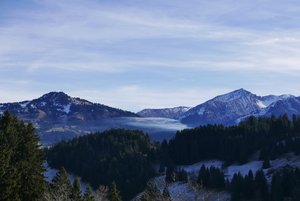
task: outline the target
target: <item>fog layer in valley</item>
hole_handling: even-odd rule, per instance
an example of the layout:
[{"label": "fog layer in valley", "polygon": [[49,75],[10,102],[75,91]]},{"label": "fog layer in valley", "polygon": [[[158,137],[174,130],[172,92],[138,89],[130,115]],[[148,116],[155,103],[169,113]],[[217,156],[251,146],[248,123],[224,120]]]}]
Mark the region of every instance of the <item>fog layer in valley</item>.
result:
[{"label": "fog layer in valley", "polygon": [[176,131],[185,129],[189,127],[177,120],[166,118],[151,118],[129,117],[122,117],[120,118],[110,118],[94,121],[78,122],[70,124],[56,124],[48,128],[39,127],[38,132],[41,137],[41,142],[45,145],[50,145],[56,142],[63,140],[68,140],[74,137],[90,133],[100,132],[111,129],[116,129],[120,128],[136,130],[141,130],[145,133],[148,133],[152,141],[161,141],[164,139],[168,140],[172,138],[176,133]]}]

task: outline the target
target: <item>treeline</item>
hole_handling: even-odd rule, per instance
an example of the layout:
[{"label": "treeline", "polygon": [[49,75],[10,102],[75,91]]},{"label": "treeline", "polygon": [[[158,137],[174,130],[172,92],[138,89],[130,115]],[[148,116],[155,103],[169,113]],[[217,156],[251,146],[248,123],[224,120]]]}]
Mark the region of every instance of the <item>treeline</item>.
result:
[{"label": "treeline", "polygon": [[57,168],[57,169],[63,166],[70,172],[81,177],[83,181],[89,182],[93,189],[97,189],[99,185],[110,185],[114,180],[117,185],[124,200],[128,200],[138,193],[145,189],[147,181],[155,175],[154,169],[151,165],[151,153],[150,140],[149,136],[141,131],[137,131],[120,129],[113,129],[111,130],[87,135],[76,138],[67,142],[65,141],[58,143],[46,151],[47,160],[50,167]]},{"label": "treeline", "polygon": [[265,176],[263,170],[258,170],[254,176],[251,169],[248,174],[244,177],[239,173],[234,174],[232,181],[229,188],[232,193],[231,201],[246,200],[278,201],[289,200],[295,201],[299,200],[300,192],[300,171],[299,167],[294,168],[290,168],[286,168],[275,172],[272,177],[271,185],[269,185]]},{"label": "treeline", "polygon": [[[170,140],[164,155],[166,161],[170,159],[176,164],[187,165],[195,163],[202,160],[213,159],[219,159],[229,164],[237,160],[241,164],[246,163],[249,157],[256,151],[260,149],[266,150],[265,156],[261,158],[270,157],[270,150],[274,150],[275,143],[285,140],[288,144],[294,137],[299,136],[300,130],[300,117],[295,115],[293,116],[293,120],[289,120],[288,115],[282,115],[277,117],[273,114],[270,118],[266,117],[262,117],[256,118],[252,116],[242,122],[238,125],[227,127],[222,126],[224,125],[210,125],[202,126],[192,129],[187,129],[177,132],[174,138]],[[299,153],[299,147],[294,149]],[[298,138],[294,143],[298,143]]]},{"label": "treeline", "polygon": [[233,178],[231,182],[227,187],[228,190],[231,191],[231,201],[245,200],[257,200],[268,201],[270,196],[269,193],[269,186],[264,173],[263,170],[258,170],[254,176],[252,170],[249,170],[248,174],[243,177],[240,172],[234,174]]}]

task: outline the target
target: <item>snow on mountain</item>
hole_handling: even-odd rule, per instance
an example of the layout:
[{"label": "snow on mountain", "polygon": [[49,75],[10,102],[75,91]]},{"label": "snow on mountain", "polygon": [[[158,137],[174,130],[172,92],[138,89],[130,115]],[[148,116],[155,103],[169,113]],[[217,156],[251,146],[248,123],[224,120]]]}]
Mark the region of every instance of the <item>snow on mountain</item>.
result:
[{"label": "snow on mountain", "polygon": [[137,113],[139,115],[143,117],[152,117],[169,118],[173,118],[186,112],[191,108],[189,107],[181,106],[179,107],[170,108],[158,109],[145,109]]},{"label": "snow on mountain", "polygon": [[294,114],[300,114],[300,98],[292,95],[287,94],[278,96],[272,95],[260,97],[244,89],[240,89],[223,95],[220,95],[206,102],[196,106],[184,113],[175,117],[183,123],[196,126],[201,125],[211,124],[215,124],[232,125],[238,123],[242,120],[251,115],[258,116],[270,116],[273,114],[278,115],[286,113],[291,117]]},{"label": "snow on mountain", "polygon": [[139,116],[134,113],[114,108],[104,105],[90,102],[86,100],[78,98],[73,98],[62,92],[51,92],[44,95],[39,98],[29,101],[18,102],[14,103],[6,103],[0,104],[0,113],[8,110],[12,113],[17,115],[21,120],[28,121],[36,122],[41,120],[49,122],[61,122],[79,120],[94,120],[103,118],[118,117],[135,117]]}]

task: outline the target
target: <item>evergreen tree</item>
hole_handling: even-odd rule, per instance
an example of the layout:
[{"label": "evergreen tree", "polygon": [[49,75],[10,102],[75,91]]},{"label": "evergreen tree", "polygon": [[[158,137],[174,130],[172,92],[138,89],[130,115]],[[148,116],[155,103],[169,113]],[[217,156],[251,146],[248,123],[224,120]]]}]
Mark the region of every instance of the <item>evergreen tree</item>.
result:
[{"label": "evergreen tree", "polygon": [[270,196],[272,201],[282,201],[284,199],[282,186],[281,183],[281,179],[279,174],[278,173],[274,173],[276,174],[273,174],[272,178],[271,187],[271,194]]},{"label": "evergreen tree", "polygon": [[249,170],[248,175],[245,176],[244,181],[244,195],[246,198],[250,198],[250,199],[254,197],[255,189],[254,177],[252,172],[253,171]]},{"label": "evergreen tree", "polygon": [[263,163],[262,169],[267,169],[271,167],[270,161],[267,159],[265,159]]},{"label": "evergreen tree", "polygon": [[166,179],[165,177],[166,182],[174,182],[176,181],[176,177],[175,168],[173,164],[171,163],[172,164],[168,165],[166,172]]},{"label": "evergreen tree", "polygon": [[281,182],[283,191],[283,195],[286,197],[290,197],[292,192],[292,190],[295,186],[295,177],[292,171],[291,171],[287,169],[286,168],[283,172]]},{"label": "evergreen tree", "polygon": [[44,160],[44,153],[42,149],[40,149],[39,141],[39,137],[35,133],[35,129],[32,123],[24,124],[24,122],[20,122],[18,126],[18,132],[21,134],[20,139],[20,144],[19,148],[20,152],[20,160],[19,171],[21,175],[20,186],[20,198],[23,200],[33,200],[37,199],[42,195],[45,190],[46,183],[45,180],[44,171],[46,170],[43,164]]},{"label": "evergreen tree", "polygon": [[92,190],[89,184],[88,184],[85,190],[85,192],[83,196],[83,200],[86,201],[94,201],[94,196],[92,194]]},{"label": "evergreen tree", "polygon": [[25,125],[24,122],[19,122],[16,116],[11,116],[9,112],[5,111],[0,121],[0,173],[0,200],[12,200],[16,201],[21,200],[35,200],[40,197],[46,191],[45,185],[46,183],[44,175],[45,168],[43,164],[44,157],[43,152],[38,144],[39,140],[38,136],[35,133],[35,129],[31,123]]},{"label": "evergreen tree", "polygon": [[53,185],[51,186],[52,190],[56,192],[56,193],[62,197],[70,199],[72,191],[72,186],[70,180],[69,180],[67,172],[63,166],[62,166],[53,178],[52,181]]},{"label": "evergreen tree", "polygon": [[237,201],[241,199],[242,197],[243,191],[244,193],[243,189],[244,185],[243,187],[244,180],[240,172],[237,174],[235,173],[232,180],[231,185],[232,194],[231,197],[231,201]]},{"label": "evergreen tree", "polygon": [[249,198],[249,199],[253,198],[254,194],[253,184],[253,180],[251,180],[251,179],[247,174],[244,179],[244,186],[243,191],[244,197]]},{"label": "evergreen tree", "polygon": [[269,195],[268,184],[264,173],[262,169],[256,172],[255,179],[255,183],[256,183],[258,190],[259,188],[260,195],[262,200],[267,201],[269,200]]},{"label": "evergreen tree", "polygon": [[18,166],[20,162],[17,154],[15,150],[18,150],[19,142],[19,137],[16,129],[18,121],[17,121],[16,117],[12,117],[8,111],[5,111],[1,119],[0,124],[0,150],[1,156],[0,154],[1,159],[0,166],[0,200],[16,200],[16,201],[20,200],[18,193],[20,186],[20,175],[18,171]]},{"label": "evergreen tree", "polygon": [[82,201],[83,199],[81,193],[82,195],[80,181],[78,177],[76,176],[73,183],[72,187],[71,198],[74,201]]},{"label": "evergreen tree", "polygon": [[152,201],[153,199],[150,195],[150,193],[148,189],[146,189],[146,190],[140,198],[140,201]]},{"label": "evergreen tree", "polygon": [[117,190],[117,187],[115,182],[113,181],[111,185],[110,190],[109,200],[112,201],[122,201],[122,197],[118,194],[121,192]]},{"label": "evergreen tree", "polygon": [[[163,200],[164,196],[163,196],[158,188],[156,183],[152,182],[147,182],[147,187],[144,194],[141,196],[140,200],[143,201],[162,200]],[[166,197],[168,193],[167,190],[167,188],[165,193]]]}]

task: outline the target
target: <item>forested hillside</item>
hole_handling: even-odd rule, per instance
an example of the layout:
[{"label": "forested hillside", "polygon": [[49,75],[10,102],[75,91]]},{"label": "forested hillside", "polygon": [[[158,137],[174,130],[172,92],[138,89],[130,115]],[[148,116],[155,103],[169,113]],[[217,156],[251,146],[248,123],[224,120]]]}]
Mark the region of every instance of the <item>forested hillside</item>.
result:
[{"label": "forested hillside", "polygon": [[[153,166],[154,162],[161,162],[160,173],[166,172],[165,179],[166,182],[182,181],[189,182],[194,179],[194,185],[210,189],[215,188],[221,190],[225,189],[232,193],[232,200],[256,199],[265,200],[282,200],[289,198],[296,201],[300,194],[300,168],[289,164],[278,169],[271,169],[269,161],[284,156],[281,154],[294,152],[296,156],[300,154],[300,117],[294,115],[292,120],[288,119],[287,115],[255,118],[251,117],[235,126],[225,127],[221,125],[209,125],[178,131],[174,138],[168,141],[150,143],[150,137],[141,131],[136,130],[114,129],[87,135],[68,141],[63,141],[45,150],[49,165],[60,170],[51,182],[46,182],[44,174],[44,155],[38,143],[39,139],[35,133],[35,129],[31,123],[25,124],[6,111],[0,120],[0,189],[0,200],[54,200],[58,197],[65,199],[76,200],[75,196],[80,197],[84,200],[96,200],[97,191],[93,196],[92,190],[88,187],[85,192],[81,192],[78,177],[75,178],[73,185],[68,180],[67,171],[79,176],[91,185],[94,190],[102,189],[108,199],[113,195],[119,199],[119,189],[123,200],[129,200],[139,193],[145,191],[141,199],[152,200],[158,196],[169,197],[167,184],[164,189],[165,194],[148,194],[147,182],[155,176]],[[226,178],[223,168],[237,161],[241,164],[247,163],[250,156],[257,150],[261,151],[258,158],[264,162],[261,168],[267,169],[268,176],[273,175],[272,180],[266,181],[265,171],[259,170],[255,173],[251,171],[244,176],[236,172],[231,181]],[[176,167],[180,165],[191,164],[208,159],[218,159],[225,162],[222,166],[222,169],[202,166],[195,178],[191,177],[184,169]]]},{"label": "forested hillside", "polygon": [[[285,152],[292,151],[299,153],[300,149],[300,142],[298,138],[300,131],[300,118],[294,115],[292,122],[287,115],[282,115],[278,117],[273,116],[269,118],[265,117],[254,118],[253,116],[235,126],[224,127],[223,125],[210,125],[202,126],[192,129],[187,129],[177,132],[174,138],[170,140],[168,145],[167,158],[172,160],[175,164],[192,164],[202,160],[213,159],[219,159],[229,164],[237,160],[241,164],[246,163],[249,157],[257,150],[262,149],[260,158],[261,160],[273,158]],[[285,140],[285,144],[278,142]]]},{"label": "forested hillside", "polygon": [[[255,151],[260,150],[260,154],[259,159],[265,161],[263,168],[269,168],[268,161],[277,158],[283,153],[294,152],[297,156],[300,152],[300,117],[294,115],[291,121],[286,114],[278,117],[273,115],[269,118],[265,117],[250,117],[238,125],[226,127],[222,125],[210,125],[202,126],[192,129],[187,129],[180,131],[168,142],[165,139],[162,143],[156,142],[150,144],[149,136],[140,131],[127,130],[121,129],[114,129],[100,133],[91,134],[74,139],[67,142],[65,141],[58,143],[47,151],[48,162],[51,167],[58,168],[63,166],[69,171],[77,175],[81,176],[83,180],[90,183],[95,190],[100,185],[108,185],[113,181],[115,181],[124,199],[128,200],[138,193],[145,190],[146,183],[150,178],[154,176],[154,171],[151,167],[151,163],[155,159],[161,162],[161,171],[164,172],[163,167],[167,165],[166,176],[166,182],[179,181],[188,181],[188,174],[182,169],[178,169],[176,165],[187,165],[210,159],[218,159],[224,162],[224,166],[229,165],[236,161],[242,164],[247,163],[249,158]],[[255,187],[251,191],[251,195],[246,189],[240,190],[236,186],[243,185],[243,181],[248,186],[249,175],[243,179],[237,172],[232,182],[230,181],[225,182],[224,174],[217,169],[206,169],[207,174],[204,174],[204,167],[199,172],[197,183],[209,188],[227,189],[233,193],[233,200],[238,200],[248,196],[253,196],[255,192],[260,191],[264,188],[265,182],[256,181]],[[264,200],[268,200],[275,192],[262,192],[268,195]],[[284,182],[277,188],[286,189]],[[290,196],[290,192],[282,194],[282,197]],[[255,196],[261,198],[266,195],[260,193]],[[206,178],[216,178],[210,181],[202,180]],[[294,183],[292,188],[298,188],[298,184]],[[283,175],[277,173],[282,180]],[[258,171],[256,174],[262,173]]]},{"label": "forested hillside", "polygon": [[149,136],[141,131],[136,131],[120,129],[113,129],[111,130],[99,133],[91,134],[74,139],[67,142],[65,141],[58,143],[48,150],[46,151],[48,163],[51,167],[58,168],[64,166],[68,171],[80,176],[82,180],[88,182],[95,189],[97,189],[99,185],[110,185],[114,181],[117,185],[124,200],[128,200],[138,193],[144,190],[147,181],[154,176],[154,171],[150,164],[151,160],[149,159],[150,147],[150,141]]}]

